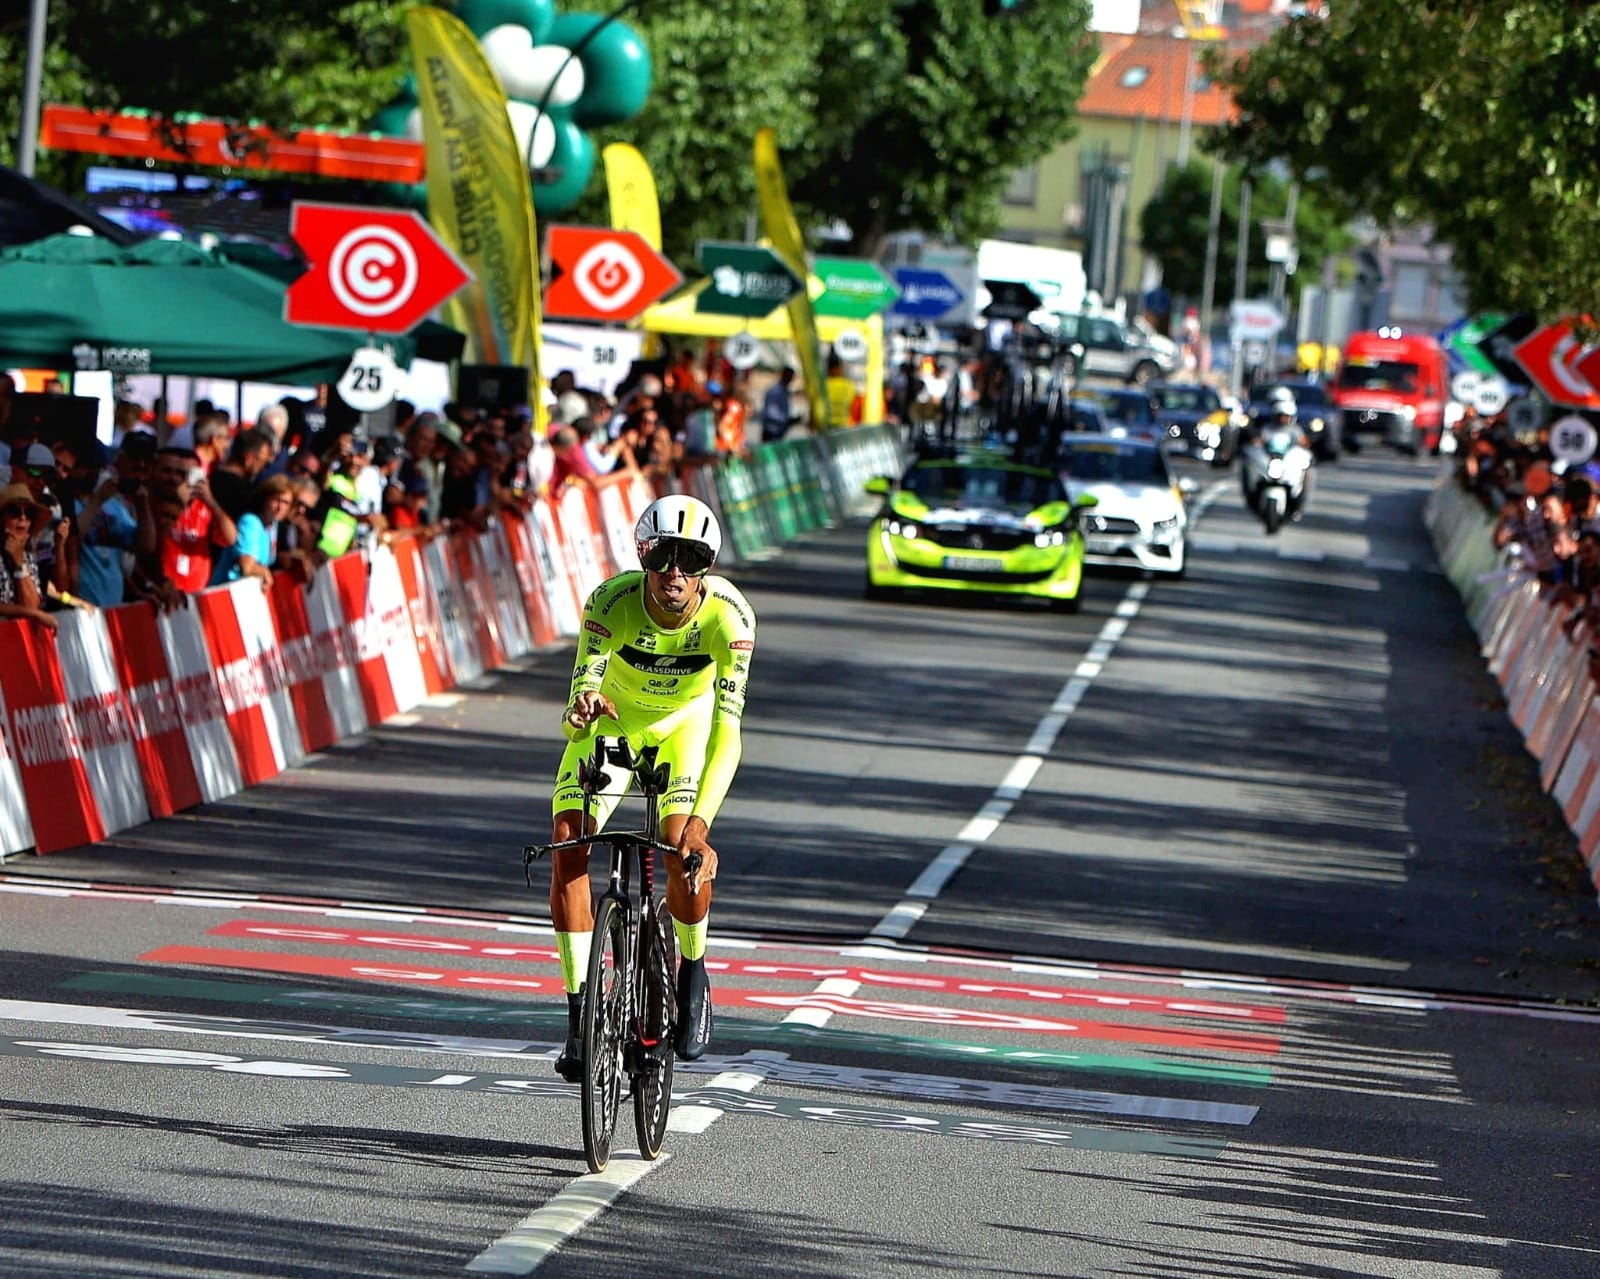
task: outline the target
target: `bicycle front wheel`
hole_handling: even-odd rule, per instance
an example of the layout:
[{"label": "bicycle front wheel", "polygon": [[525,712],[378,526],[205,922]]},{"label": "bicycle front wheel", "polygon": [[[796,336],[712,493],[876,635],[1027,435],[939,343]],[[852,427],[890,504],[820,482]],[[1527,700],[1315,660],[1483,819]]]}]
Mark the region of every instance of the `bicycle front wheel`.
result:
[{"label": "bicycle front wheel", "polygon": [[635,1127],[641,1154],[647,1160],[655,1160],[661,1152],[671,1103],[674,1069],[673,1041],[676,1027],[675,992],[677,961],[675,932],[664,900],[658,901],[643,925],[638,979],[640,983],[639,1072],[633,1089]]},{"label": "bicycle front wheel", "polygon": [[582,1126],[586,1163],[593,1174],[603,1171],[608,1163],[620,1104],[623,1073],[623,1047],[628,1013],[625,921],[616,899],[603,896],[596,906],[582,1025],[585,1056],[581,1095]]}]

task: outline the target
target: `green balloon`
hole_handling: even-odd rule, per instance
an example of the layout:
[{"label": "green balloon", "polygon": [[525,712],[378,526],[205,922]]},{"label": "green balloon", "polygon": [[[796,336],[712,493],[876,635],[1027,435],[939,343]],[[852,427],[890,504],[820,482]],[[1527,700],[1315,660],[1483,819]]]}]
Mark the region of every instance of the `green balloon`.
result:
[{"label": "green balloon", "polygon": [[554,182],[534,182],[532,189],[536,212],[541,215],[564,212],[577,203],[592,177],[595,160],[594,145],[586,134],[574,121],[552,117],[556,132],[554,150],[545,175],[560,174]]},{"label": "green balloon", "polygon": [[[625,23],[619,21],[603,26],[577,54],[585,75],[585,88],[580,100],[571,107],[573,118],[587,128],[618,123],[639,113],[650,91],[653,73],[649,51],[637,33]],[[588,13],[564,13],[554,20],[549,42],[573,48],[605,21],[603,15]]]}]

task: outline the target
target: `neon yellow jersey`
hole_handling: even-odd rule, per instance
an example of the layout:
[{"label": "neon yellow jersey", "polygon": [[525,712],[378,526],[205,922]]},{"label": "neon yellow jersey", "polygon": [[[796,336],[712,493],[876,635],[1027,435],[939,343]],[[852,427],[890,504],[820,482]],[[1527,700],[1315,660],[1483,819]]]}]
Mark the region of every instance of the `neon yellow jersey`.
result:
[{"label": "neon yellow jersey", "polygon": [[[702,707],[709,718],[703,765],[697,760],[674,760],[675,769],[699,775],[692,813],[710,824],[727,792],[741,756],[740,726],[756,632],[754,612],[741,593],[725,578],[709,575],[703,579],[704,600],[687,625],[672,629],[660,627],[645,610],[643,572],[621,573],[598,586],[585,605],[568,709],[582,692],[599,692],[616,704],[620,727],[632,740],[646,727]],[[592,729],[576,730],[563,718],[564,733],[572,742],[590,736]]]}]

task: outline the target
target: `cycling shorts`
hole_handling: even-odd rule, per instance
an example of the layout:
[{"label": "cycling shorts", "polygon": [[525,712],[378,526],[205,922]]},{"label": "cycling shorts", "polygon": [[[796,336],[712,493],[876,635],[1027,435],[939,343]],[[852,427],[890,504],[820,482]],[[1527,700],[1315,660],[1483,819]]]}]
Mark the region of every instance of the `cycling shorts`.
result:
[{"label": "cycling shorts", "polygon": [[[661,818],[691,813],[700,788],[715,702],[702,697],[656,720],[634,720],[624,712],[620,719],[601,718],[594,727],[594,734],[608,737],[625,736],[636,754],[645,746],[658,746],[658,762],[671,762],[671,782],[658,807]],[[578,780],[579,763],[593,756],[594,735],[568,743],[562,758],[552,799],[552,815],[583,810],[584,799]],[[592,810],[597,830],[603,829],[617,805],[634,783],[633,775],[613,765],[606,766],[612,784],[594,798]]]}]

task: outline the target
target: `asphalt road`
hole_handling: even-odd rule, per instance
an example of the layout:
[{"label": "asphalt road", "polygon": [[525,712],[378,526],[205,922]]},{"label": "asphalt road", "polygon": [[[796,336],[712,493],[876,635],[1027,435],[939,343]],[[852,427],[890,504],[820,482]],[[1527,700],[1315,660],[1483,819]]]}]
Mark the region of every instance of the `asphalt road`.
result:
[{"label": "asphalt road", "polygon": [[1231,475],[1195,466],[1204,508],[1185,582],[1097,575],[1076,618],[1021,607],[862,601],[860,529],[835,530],[734,574],[761,617],[743,768],[714,834],[725,860],[712,922],[720,1030],[713,1056],[680,1073],[667,1159],[583,1178],[575,1097],[550,1071],[561,1001],[541,891],[523,886],[517,848],[544,831],[568,656],[551,651],[348,744],[255,791],[78,851],[7,862],[0,873],[0,1075],[7,1148],[0,1275],[634,1275],[899,1275],[1580,1277],[1599,1272],[1600,916],[1570,838],[1542,793],[1420,524],[1432,467],[1371,452],[1324,469],[1307,519],[1268,539],[1242,510]]}]

